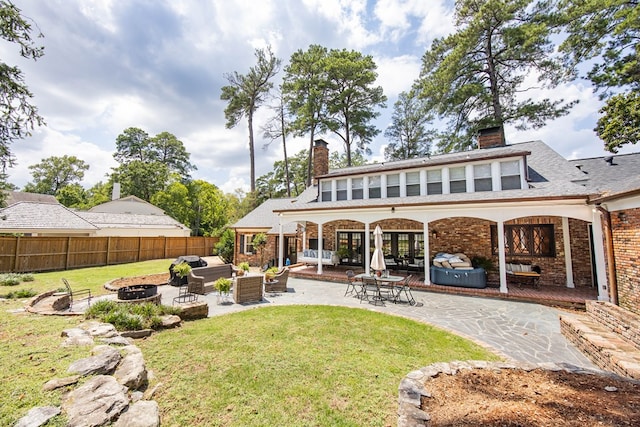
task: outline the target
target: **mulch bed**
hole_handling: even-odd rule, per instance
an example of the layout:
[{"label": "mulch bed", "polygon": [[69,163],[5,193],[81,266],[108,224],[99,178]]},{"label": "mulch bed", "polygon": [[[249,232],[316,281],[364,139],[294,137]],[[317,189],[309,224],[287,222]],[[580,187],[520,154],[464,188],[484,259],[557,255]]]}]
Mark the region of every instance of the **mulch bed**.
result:
[{"label": "mulch bed", "polygon": [[424,385],[432,397],[422,397],[422,407],[431,417],[431,425],[438,426],[540,427],[591,426],[640,426],[640,384],[618,378],[538,369],[529,372],[517,369],[503,370],[477,369],[470,371],[461,371],[454,375],[439,375],[428,380]]}]

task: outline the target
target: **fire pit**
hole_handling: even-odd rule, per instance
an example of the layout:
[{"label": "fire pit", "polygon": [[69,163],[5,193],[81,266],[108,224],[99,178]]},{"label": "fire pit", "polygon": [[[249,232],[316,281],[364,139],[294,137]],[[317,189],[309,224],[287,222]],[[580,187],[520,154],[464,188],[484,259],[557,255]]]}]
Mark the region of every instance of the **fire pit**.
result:
[{"label": "fire pit", "polygon": [[118,289],[117,294],[119,302],[128,302],[133,303],[152,302],[158,304],[160,301],[160,296],[157,292],[157,285],[149,284],[142,284],[138,285],[129,286]]}]

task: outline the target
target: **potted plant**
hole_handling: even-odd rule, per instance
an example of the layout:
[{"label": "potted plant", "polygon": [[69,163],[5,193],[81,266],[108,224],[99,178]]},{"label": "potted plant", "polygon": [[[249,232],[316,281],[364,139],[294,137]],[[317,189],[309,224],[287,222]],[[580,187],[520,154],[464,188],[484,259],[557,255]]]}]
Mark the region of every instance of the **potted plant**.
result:
[{"label": "potted plant", "polygon": [[349,259],[351,255],[351,251],[345,246],[340,246],[336,252],[339,258],[343,262],[347,262]]},{"label": "potted plant", "polygon": [[488,273],[494,270],[495,268],[493,260],[491,258],[487,258],[482,256],[476,256],[471,259],[472,264],[474,268],[482,268],[484,269],[486,273]]},{"label": "potted plant", "polygon": [[214,283],[214,288],[218,291],[219,295],[218,301],[222,300],[222,302],[226,302],[232,285],[232,279],[222,277],[217,279]]},{"label": "potted plant", "polygon": [[[181,279],[185,278],[191,272],[192,268],[189,264],[183,261],[179,264],[175,265],[173,268],[174,273]],[[180,283],[183,284],[183,280],[180,280]]]},{"label": "potted plant", "polygon": [[269,282],[273,281],[278,271],[278,268],[276,267],[272,267],[268,269],[267,269],[264,274],[264,278],[265,282]]},{"label": "potted plant", "polygon": [[246,262],[243,262],[239,263],[237,272],[235,273],[239,276],[242,276],[247,273],[249,272],[250,268],[249,263],[245,261]]}]

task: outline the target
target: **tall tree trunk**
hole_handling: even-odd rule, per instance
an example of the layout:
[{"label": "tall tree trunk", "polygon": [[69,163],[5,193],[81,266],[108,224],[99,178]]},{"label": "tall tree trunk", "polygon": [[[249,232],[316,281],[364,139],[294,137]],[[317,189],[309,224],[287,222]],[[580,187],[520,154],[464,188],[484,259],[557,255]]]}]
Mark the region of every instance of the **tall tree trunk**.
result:
[{"label": "tall tree trunk", "polygon": [[307,183],[307,187],[311,187],[312,178],[312,174],[313,154],[313,150],[315,134],[315,126],[313,126],[310,133],[310,145],[308,159],[308,164]]},{"label": "tall tree trunk", "polygon": [[281,109],[280,113],[281,125],[281,129],[283,148],[284,159],[285,169],[285,175],[287,191],[287,196],[291,198],[291,190],[289,169],[287,153],[286,146],[286,133],[284,113],[284,107],[282,103],[280,105]]},{"label": "tall tree trunk", "polygon": [[248,121],[249,135],[249,140],[250,162],[250,169],[251,191],[252,193],[255,192],[255,156],[253,130],[253,114],[254,113],[250,112],[247,117]]},{"label": "tall tree trunk", "polygon": [[347,165],[348,167],[352,166],[351,161],[351,150],[350,129],[349,122],[350,121],[346,120],[345,127],[345,142],[347,150],[346,149],[347,159]]},{"label": "tall tree trunk", "polygon": [[492,96],[493,117],[497,124],[502,125],[503,123],[503,115],[499,95],[497,72],[493,55],[492,46],[492,41],[491,32],[487,36],[486,46],[487,52],[487,67],[489,75],[491,98]]}]

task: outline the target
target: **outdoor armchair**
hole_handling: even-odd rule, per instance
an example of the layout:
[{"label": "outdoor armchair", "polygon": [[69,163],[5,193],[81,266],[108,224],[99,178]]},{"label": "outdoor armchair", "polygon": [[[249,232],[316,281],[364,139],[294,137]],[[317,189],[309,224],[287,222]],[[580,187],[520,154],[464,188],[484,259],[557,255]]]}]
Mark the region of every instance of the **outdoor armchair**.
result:
[{"label": "outdoor armchair", "polygon": [[70,302],[69,309],[71,309],[73,304],[74,298],[79,296],[86,295],[86,297],[78,299],[87,299],[89,305],[90,305],[92,296],[90,289],[85,289],[73,290],[70,285],[66,278],[61,278],[66,288],[66,291],[69,297]]}]

